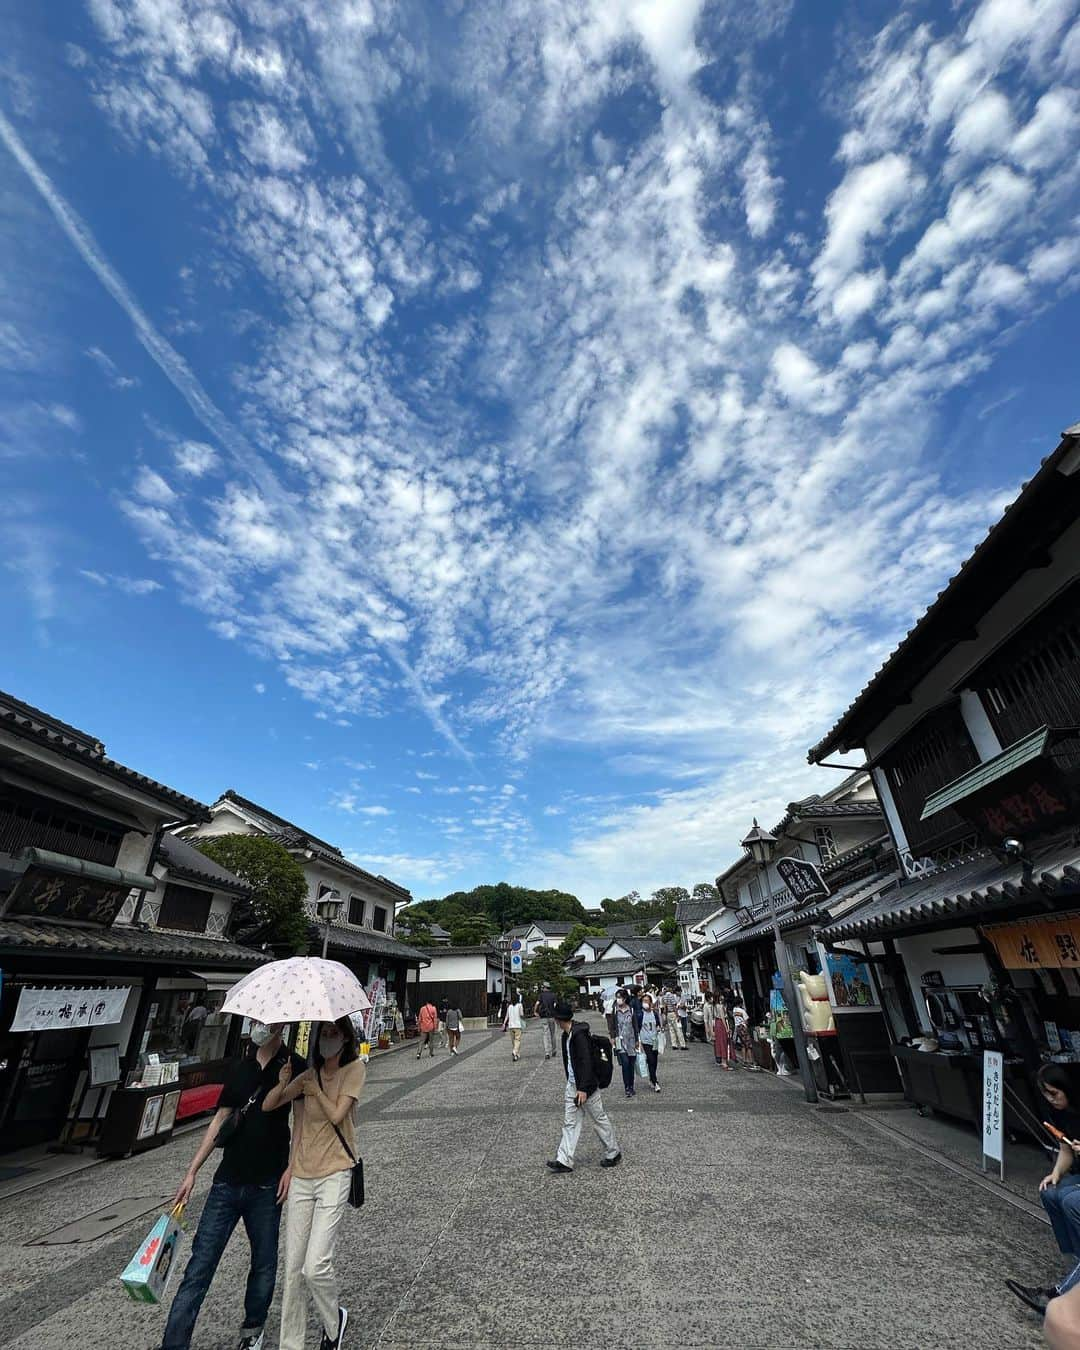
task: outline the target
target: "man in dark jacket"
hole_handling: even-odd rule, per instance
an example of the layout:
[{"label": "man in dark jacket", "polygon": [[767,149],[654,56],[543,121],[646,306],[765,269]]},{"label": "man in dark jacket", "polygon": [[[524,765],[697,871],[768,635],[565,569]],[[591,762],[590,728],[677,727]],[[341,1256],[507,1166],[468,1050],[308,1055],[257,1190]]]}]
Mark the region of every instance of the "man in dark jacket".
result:
[{"label": "man in dark jacket", "polygon": [[604,1108],[593,1064],[591,1033],[587,1023],[573,1021],[573,1009],[568,1002],[558,1002],[554,1008],[554,1019],[561,1029],[562,1058],[567,1081],[564,1102],[564,1123],[556,1159],[546,1164],[553,1172],[564,1173],[572,1171],[574,1155],[581,1131],[584,1115],[588,1116],[604,1148],[601,1167],[614,1167],[622,1158],[612,1124]]}]

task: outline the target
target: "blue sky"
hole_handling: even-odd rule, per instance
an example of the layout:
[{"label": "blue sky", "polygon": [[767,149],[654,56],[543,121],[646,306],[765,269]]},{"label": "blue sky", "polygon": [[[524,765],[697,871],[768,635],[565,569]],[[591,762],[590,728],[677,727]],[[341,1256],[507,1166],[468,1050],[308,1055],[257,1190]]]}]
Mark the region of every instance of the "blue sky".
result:
[{"label": "blue sky", "polygon": [[207,801],[229,785],[320,833],[422,896],[498,878],[570,889],[587,899],[715,876],[751,819],[836,780],[803,757],[1076,417],[1079,0],[840,6],[662,0],[477,0],[447,6],[368,0],[104,0],[37,6],[3,0],[0,9],[0,482],[5,508],[0,686],[102,737],[115,757]]}]

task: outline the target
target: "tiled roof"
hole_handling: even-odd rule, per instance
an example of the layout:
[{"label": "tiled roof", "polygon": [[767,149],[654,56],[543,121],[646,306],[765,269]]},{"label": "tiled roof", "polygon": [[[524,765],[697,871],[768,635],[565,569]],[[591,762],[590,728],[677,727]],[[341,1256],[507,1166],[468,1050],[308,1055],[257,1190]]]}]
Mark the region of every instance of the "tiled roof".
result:
[{"label": "tiled roof", "polygon": [[156,963],[193,962],[200,966],[250,969],[271,959],[268,955],[255,949],[213,938],[125,926],[101,928],[52,922],[44,919],[6,918],[0,919],[0,951],[28,950],[61,954],[72,952],[81,955]]},{"label": "tiled roof", "polygon": [[676,906],[675,917],[677,923],[692,926],[702,922],[718,909],[724,902],[719,898],[712,899],[679,901]]},{"label": "tiled roof", "polygon": [[381,875],[373,874],[347,858],[339,848],[315,836],[229,788],[222,795],[221,800],[231,801],[249,813],[260,817],[270,825],[275,825],[279,828],[269,830],[268,834],[289,849],[301,849],[308,850],[335,866],[396,892],[401,899],[411,899],[411,891]]},{"label": "tiled roof", "polygon": [[557,936],[564,937],[568,935],[576,925],[578,921],[573,922],[538,920],[532,923],[529,927],[535,927],[546,936]]},{"label": "tiled roof", "polygon": [[1032,564],[1032,555],[1074,521],[1080,476],[1058,473],[1059,465],[1078,447],[1080,423],[1066,429],[1060,442],[958,570],[837,721],[833,727],[808,753],[809,762],[818,762],[835,750],[851,748],[866,731],[865,721],[856,726],[857,720],[878,716],[871,708],[879,702],[884,713],[895,701],[897,691],[908,691],[940,658],[942,639],[952,645],[956,640],[954,624],[960,616],[969,628]]},{"label": "tiled roof", "polygon": [[[413,948],[388,935],[369,930],[354,930],[330,925],[329,949],[339,948],[364,953],[378,957],[384,956],[411,961],[427,962],[431,951],[448,949],[419,949]],[[317,944],[321,947],[323,926],[313,924],[311,928],[313,947]]]},{"label": "tiled roof", "polygon": [[423,955],[428,958],[436,960],[465,955],[484,955],[490,958],[491,963],[497,966],[502,965],[499,955],[490,944],[473,944],[460,946],[440,946],[423,949]]},{"label": "tiled roof", "polygon": [[[641,960],[614,960],[606,962],[602,961],[582,964],[573,968],[569,973],[576,978],[592,978],[608,976],[628,975],[642,970]],[[646,968],[664,969],[675,966],[675,959],[669,948],[668,955],[664,958],[648,956],[646,963]]]},{"label": "tiled roof", "polygon": [[208,806],[108,758],[102,742],[58,720],[9,694],[0,692],[0,726],[18,736],[33,741],[138,790],[167,804],[179,814],[203,821],[209,819]]},{"label": "tiled roof", "polygon": [[1029,909],[1038,913],[1058,899],[1074,897],[1080,892],[1080,845],[1069,836],[1047,842],[1032,852],[1032,875],[1026,878],[1021,862],[1004,863],[987,849],[927,877],[890,890],[869,905],[823,929],[828,940],[856,937],[871,939],[892,933],[909,933],[951,926],[966,926],[1004,910]]},{"label": "tiled roof", "polygon": [[165,833],[161,838],[158,851],[160,860],[167,866],[171,876],[207,884],[219,889],[241,894],[250,894],[252,889],[249,884],[217,863],[185,840],[173,834]]}]

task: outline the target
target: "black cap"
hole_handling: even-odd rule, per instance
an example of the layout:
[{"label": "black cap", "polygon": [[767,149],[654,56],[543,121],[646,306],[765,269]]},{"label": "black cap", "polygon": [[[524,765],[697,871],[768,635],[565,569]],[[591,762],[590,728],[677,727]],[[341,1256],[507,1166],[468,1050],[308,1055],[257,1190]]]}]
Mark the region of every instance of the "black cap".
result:
[{"label": "black cap", "polygon": [[556,1021],[572,1021],[574,1011],[571,1005],[568,1001],[563,1000],[556,1003],[553,1010],[553,1016]]}]

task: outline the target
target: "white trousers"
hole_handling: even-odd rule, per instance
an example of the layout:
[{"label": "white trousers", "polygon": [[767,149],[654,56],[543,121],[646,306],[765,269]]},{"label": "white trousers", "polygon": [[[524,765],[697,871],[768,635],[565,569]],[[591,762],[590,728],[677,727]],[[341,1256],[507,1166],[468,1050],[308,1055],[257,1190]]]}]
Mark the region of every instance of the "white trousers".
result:
[{"label": "white trousers", "polygon": [[545,1056],[556,1056],[560,1033],[558,1025],[554,1018],[548,1018],[540,1019],[544,1034]]},{"label": "white trousers", "polygon": [[675,1014],[670,1014],[667,1020],[670,1045],[672,1049],[681,1048],[686,1048],[686,1043],[681,1024],[678,1018]]},{"label": "white trousers", "polygon": [[604,1157],[613,1158],[620,1152],[613,1126],[604,1108],[600,1091],[595,1091],[580,1108],[577,1104],[575,1091],[567,1081],[564,1105],[564,1122],[556,1160],[572,1168],[576,1148],[578,1143],[584,1118],[588,1117],[604,1148]]},{"label": "white trousers", "polygon": [[320,1322],[331,1340],[337,1337],[340,1300],[338,1282],[333,1263],[333,1251],[338,1227],[347,1205],[350,1183],[350,1169],[317,1179],[293,1178],[286,1203],[286,1250],[280,1338],[280,1350],[303,1350],[308,1318],[305,1283],[315,1305]]}]

